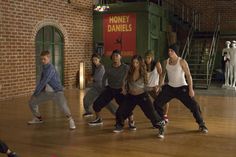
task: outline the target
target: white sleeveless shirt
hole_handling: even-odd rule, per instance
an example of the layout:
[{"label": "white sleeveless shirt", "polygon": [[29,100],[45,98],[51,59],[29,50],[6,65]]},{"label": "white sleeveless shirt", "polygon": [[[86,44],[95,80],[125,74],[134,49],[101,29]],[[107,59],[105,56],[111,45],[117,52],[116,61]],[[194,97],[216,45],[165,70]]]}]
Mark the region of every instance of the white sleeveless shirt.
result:
[{"label": "white sleeveless shirt", "polygon": [[178,60],[176,64],[174,65],[170,65],[169,63],[169,59],[167,59],[166,70],[167,70],[168,80],[168,85],[170,85],[172,87],[180,87],[186,85],[187,85],[186,79],[185,78],[185,74],[180,64],[180,59],[182,58],[178,57]]},{"label": "white sleeveless shirt", "polygon": [[147,72],[148,78],[148,80],[147,87],[154,87],[158,85],[159,81],[159,74],[158,74],[156,66],[155,67],[151,72]]}]

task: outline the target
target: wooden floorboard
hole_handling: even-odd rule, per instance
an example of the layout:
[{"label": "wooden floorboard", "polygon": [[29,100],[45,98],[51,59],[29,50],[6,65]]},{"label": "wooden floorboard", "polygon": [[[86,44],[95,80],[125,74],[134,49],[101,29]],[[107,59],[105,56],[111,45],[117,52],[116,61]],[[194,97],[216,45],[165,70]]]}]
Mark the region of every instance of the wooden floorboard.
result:
[{"label": "wooden floorboard", "polygon": [[[0,138],[7,142],[9,146],[20,154],[20,157],[122,157],[207,157],[235,157],[236,151],[236,97],[230,96],[218,96],[202,94],[197,95],[196,98],[201,106],[203,115],[210,132],[206,135],[197,132],[198,127],[191,114],[179,101],[175,100],[171,101],[169,116],[170,122],[166,128],[165,140],[158,139],[156,131],[152,128],[150,123],[144,116],[140,109],[137,107],[134,112],[137,127],[137,131],[128,131],[127,125],[123,133],[117,134],[112,132],[114,124],[114,118],[105,108],[102,112],[105,124],[101,127],[90,127],[86,124],[89,119],[82,119],[83,108],[82,103],[83,91],[74,90],[66,90],[66,96],[77,126],[77,130],[69,131],[67,121],[54,104],[50,103],[42,104],[40,107],[45,123],[38,125],[27,125],[27,121],[31,119],[31,114],[27,104],[28,96],[0,102]],[[1,153],[0,157],[5,157]]]}]

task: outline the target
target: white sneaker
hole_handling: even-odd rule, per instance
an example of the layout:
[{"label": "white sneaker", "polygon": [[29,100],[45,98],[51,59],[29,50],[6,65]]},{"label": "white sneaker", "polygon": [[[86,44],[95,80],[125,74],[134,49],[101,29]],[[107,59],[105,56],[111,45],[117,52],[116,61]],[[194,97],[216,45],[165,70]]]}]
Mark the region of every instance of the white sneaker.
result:
[{"label": "white sneaker", "polygon": [[75,123],[72,117],[71,119],[70,117],[69,122],[69,128],[73,130],[76,129]]},{"label": "white sneaker", "polygon": [[28,121],[28,123],[29,125],[34,124],[38,124],[43,123],[43,120],[36,117],[35,117],[30,121]]}]

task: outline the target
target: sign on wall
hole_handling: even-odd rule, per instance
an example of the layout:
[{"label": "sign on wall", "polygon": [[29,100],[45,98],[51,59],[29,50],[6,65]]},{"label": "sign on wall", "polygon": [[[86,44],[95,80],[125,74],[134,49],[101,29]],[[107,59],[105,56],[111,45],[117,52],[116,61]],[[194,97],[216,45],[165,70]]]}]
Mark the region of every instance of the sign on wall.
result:
[{"label": "sign on wall", "polygon": [[136,52],[136,14],[132,13],[128,13],[130,14],[109,14],[103,15],[103,29],[104,49],[104,53],[106,56],[110,56],[113,50],[117,49],[121,50],[122,56],[132,56],[137,53]]}]

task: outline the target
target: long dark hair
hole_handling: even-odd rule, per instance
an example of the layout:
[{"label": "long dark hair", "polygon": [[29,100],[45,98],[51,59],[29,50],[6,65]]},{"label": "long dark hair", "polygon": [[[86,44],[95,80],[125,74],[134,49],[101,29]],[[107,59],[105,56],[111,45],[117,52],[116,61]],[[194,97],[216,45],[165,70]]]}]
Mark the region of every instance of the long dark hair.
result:
[{"label": "long dark hair", "polygon": [[92,72],[91,74],[92,76],[96,73],[95,72],[96,65],[94,64],[92,59],[95,57],[99,59],[100,60],[101,60],[101,56],[97,53],[93,53],[95,54],[92,54],[91,58],[92,68]]},{"label": "long dark hair", "polygon": [[139,72],[140,76],[139,79],[142,78],[143,78],[145,84],[147,84],[148,80],[147,82],[147,75],[146,66],[142,57],[138,55],[134,55],[131,60],[131,63],[130,68],[128,72],[127,81],[130,82],[134,81],[133,78],[133,76],[135,68],[133,65],[133,60],[137,59],[139,61],[140,69],[139,67]]}]

